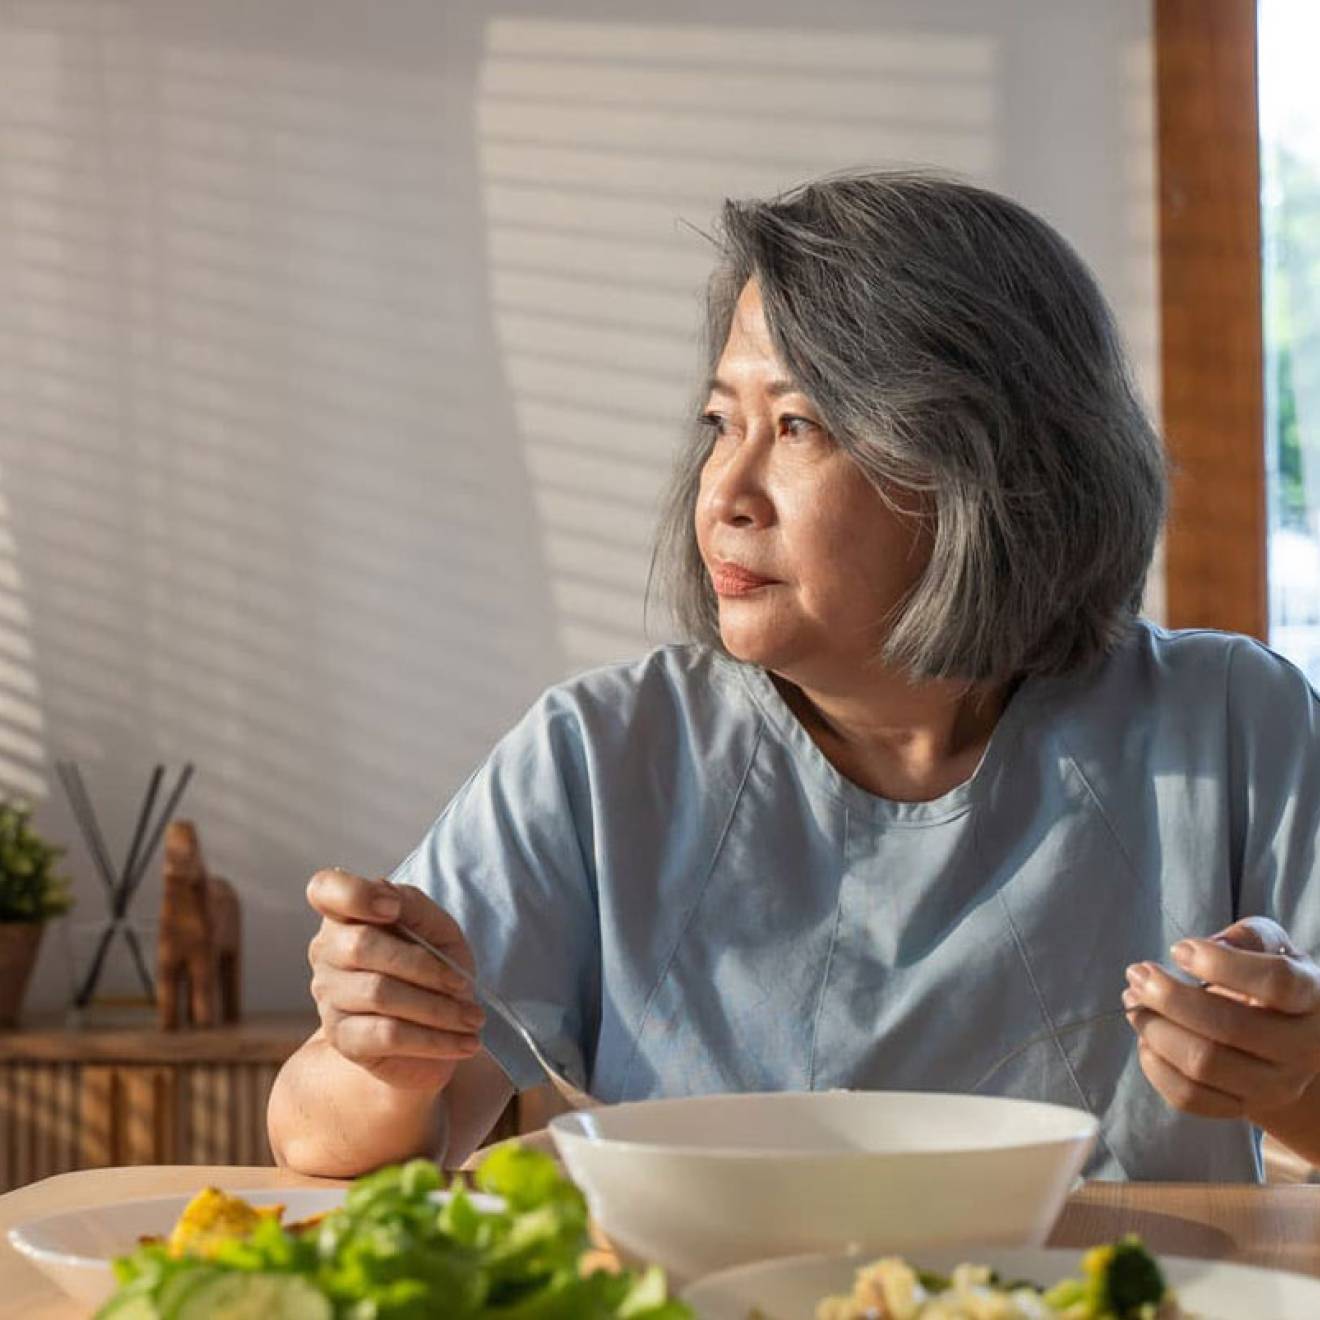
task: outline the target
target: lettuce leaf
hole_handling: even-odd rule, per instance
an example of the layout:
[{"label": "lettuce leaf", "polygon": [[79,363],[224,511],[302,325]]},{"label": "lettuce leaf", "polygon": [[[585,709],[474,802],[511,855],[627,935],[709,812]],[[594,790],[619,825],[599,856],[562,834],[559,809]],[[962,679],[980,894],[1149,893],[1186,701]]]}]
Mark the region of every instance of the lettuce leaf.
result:
[{"label": "lettuce leaf", "polygon": [[669,1300],[662,1271],[582,1274],[579,1263],[588,1247],[586,1200],[550,1157],[514,1144],[498,1147],[479,1166],[475,1180],[479,1189],[501,1199],[502,1209],[481,1210],[457,1181],[444,1205],[432,1198],[442,1185],[436,1166],[424,1160],[386,1167],[353,1182],[341,1207],[327,1215],[315,1231],[294,1237],[273,1220],[263,1221],[249,1236],[222,1244],[212,1259],[172,1258],[161,1244],[146,1245],[114,1263],[120,1291],[98,1314],[107,1318],[130,1294],[155,1309],[145,1312],[167,1320],[174,1299],[188,1294],[196,1283],[218,1271],[300,1275],[331,1302],[336,1320],[410,1320],[433,1317],[473,1320],[689,1320],[692,1312],[683,1304]]}]

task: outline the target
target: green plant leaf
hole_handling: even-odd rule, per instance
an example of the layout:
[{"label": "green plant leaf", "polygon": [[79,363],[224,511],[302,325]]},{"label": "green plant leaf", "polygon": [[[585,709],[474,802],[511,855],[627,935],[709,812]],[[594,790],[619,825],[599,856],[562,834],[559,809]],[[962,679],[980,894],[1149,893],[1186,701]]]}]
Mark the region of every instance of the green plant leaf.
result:
[{"label": "green plant leaf", "polygon": [[61,914],[72,907],[67,878],[55,872],[53,867],[65,850],[41,837],[30,825],[31,810],[26,805],[10,800],[0,804],[0,921],[41,921]]}]

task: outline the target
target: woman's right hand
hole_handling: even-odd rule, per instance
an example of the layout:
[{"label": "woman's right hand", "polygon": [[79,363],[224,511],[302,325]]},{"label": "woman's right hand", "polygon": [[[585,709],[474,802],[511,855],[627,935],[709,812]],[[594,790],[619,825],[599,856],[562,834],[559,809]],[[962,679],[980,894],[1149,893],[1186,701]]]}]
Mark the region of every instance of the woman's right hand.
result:
[{"label": "woman's right hand", "polygon": [[470,970],[475,968],[472,954],[456,921],[415,887],[368,879],[337,869],[317,871],[307,886],[308,901],[322,917],[320,929],[310,944],[311,986],[325,1037],[336,1051],[386,1083],[401,1089],[437,1091],[447,1085],[458,1065],[480,1052],[477,1034],[485,1018],[469,984],[423,949],[387,928],[396,921],[417,932]]}]

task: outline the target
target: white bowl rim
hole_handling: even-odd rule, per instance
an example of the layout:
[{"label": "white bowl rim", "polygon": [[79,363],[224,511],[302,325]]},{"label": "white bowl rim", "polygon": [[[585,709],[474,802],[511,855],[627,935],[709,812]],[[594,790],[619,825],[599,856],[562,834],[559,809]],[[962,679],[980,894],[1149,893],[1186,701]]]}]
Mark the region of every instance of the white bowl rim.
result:
[{"label": "white bowl rim", "polygon": [[698,1100],[704,1103],[732,1104],[788,1098],[889,1096],[921,1101],[968,1100],[980,1103],[1031,1107],[1073,1117],[1076,1128],[1041,1138],[999,1141],[988,1145],[946,1146],[917,1150],[871,1150],[834,1147],[782,1150],[766,1146],[716,1146],[641,1140],[618,1136],[594,1135],[579,1129],[582,1123],[589,1120],[595,1110],[575,1111],[555,1116],[547,1125],[557,1145],[561,1136],[593,1146],[621,1148],[631,1152],[671,1156],[739,1160],[763,1159],[770,1154],[776,1161],[795,1162],[828,1159],[925,1160],[949,1157],[964,1158],[990,1152],[1009,1152],[1071,1145],[1097,1137],[1100,1119],[1086,1110],[1046,1101],[1027,1100],[1016,1097],[972,1095],[964,1093],[893,1090],[875,1091],[835,1089],[827,1091],[734,1092],[709,1095],[670,1097],[605,1105],[611,1112],[684,1105]]},{"label": "white bowl rim", "polygon": [[[806,1252],[747,1261],[710,1272],[688,1282],[679,1295],[679,1301],[707,1287],[735,1285],[745,1277],[773,1268],[793,1269],[808,1265],[839,1265],[871,1262],[883,1253],[880,1247],[860,1245],[846,1250]],[[892,1253],[912,1262],[924,1252],[942,1255],[965,1254],[969,1260],[1015,1254],[1040,1253],[1079,1260],[1087,1248],[1046,1244],[1036,1247],[1020,1247],[969,1240],[950,1243],[936,1243],[926,1247],[915,1246]],[[1222,1257],[1177,1255],[1156,1251],[1160,1266],[1174,1273],[1212,1267],[1227,1267],[1244,1276],[1286,1276],[1320,1286],[1320,1277],[1298,1270],[1257,1264]],[[1186,1286],[1185,1282],[1174,1279],[1173,1287]]]},{"label": "white bowl rim", "polygon": [[[75,1270],[110,1270],[117,1256],[100,1256],[82,1255],[38,1245],[29,1239],[28,1234],[58,1220],[94,1213],[117,1210],[128,1206],[141,1207],[179,1203],[187,1204],[196,1193],[185,1192],[133,1198],[64,1209],[23,1221],[8,1228],[6,1236],[11,1246],[28,1259]],[[346,1186],[339,1188],[269,1187],[235,1188],[229,1192],[255,1205],[277,1204],[291,1193],[308,1191],[320,1194],[347,1194]],[[479,1209],[495,1210],[504,1207],[501,1198],[474,1190],[467,1190],[467,1195]],[[450,1188],[443,1187],[433,1190],[432,1198],[442,1203],[450,1196]],[[118,1254],[127,1254],[136,1249],[137,1243]]]}]

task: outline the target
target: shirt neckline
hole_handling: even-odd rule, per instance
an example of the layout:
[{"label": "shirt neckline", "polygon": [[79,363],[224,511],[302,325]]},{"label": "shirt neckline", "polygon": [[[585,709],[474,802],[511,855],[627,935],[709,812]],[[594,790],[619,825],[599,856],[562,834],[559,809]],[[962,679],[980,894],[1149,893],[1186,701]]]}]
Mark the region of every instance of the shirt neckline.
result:
[{"label": "shirt neckline", "polygon": [[895,826],[921,827],[942,824],[968,813],[976,803],[988,795],[1008,756],[1019,740],[1025,715],[1037,696],[1038,681],[1028,675],[1009,697],[977,766],[969,778],[933,800],[908,802],[885,798],[872,793],[845,777],[827,758],[777,690],[766,669],[720,654],[721,661],[735,669],[764,722],[772,727],[793,754],[797,764],[815,783],[843,802],[850,812]]}]

